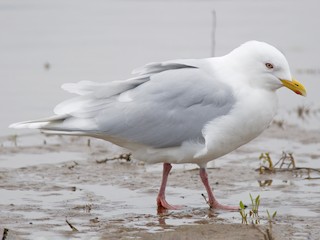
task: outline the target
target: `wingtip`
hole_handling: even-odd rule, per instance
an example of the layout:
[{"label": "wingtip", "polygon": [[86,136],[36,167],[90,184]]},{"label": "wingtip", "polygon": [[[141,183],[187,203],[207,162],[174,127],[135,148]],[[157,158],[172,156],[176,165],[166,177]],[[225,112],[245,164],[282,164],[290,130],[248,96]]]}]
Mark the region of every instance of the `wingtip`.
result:
[{"label": "wingtip", "polygon": [[20,125],[20,123],[13,123],[9,125],[8,128],[14,128],[15,129],[22,128]]},{"label": "wingtip", "polygon": [[37,129],[41,128],[49,123],[47,122],[17,122],[19,123],[14,123],[9,125],[9,128],[18,129],[30,128],[31,129]]}]

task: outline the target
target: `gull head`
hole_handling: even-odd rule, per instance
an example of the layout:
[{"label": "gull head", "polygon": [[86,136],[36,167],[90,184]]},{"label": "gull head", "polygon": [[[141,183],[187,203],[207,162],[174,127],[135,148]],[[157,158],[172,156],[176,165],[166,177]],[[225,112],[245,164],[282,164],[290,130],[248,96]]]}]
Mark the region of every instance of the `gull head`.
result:
[{"label": "gull head", "polygon": [[306,88],[299,82],[292,78],[289,65],[284,55],[276,48],[266,43],[257,41],[249,41],[232,51],[229,55],[233,63],[232,65],[238,73],[243,73],[243,79],[251,86],[255,88],[262,88],[274,91],[283,86],[302,96],[306,96]]}]

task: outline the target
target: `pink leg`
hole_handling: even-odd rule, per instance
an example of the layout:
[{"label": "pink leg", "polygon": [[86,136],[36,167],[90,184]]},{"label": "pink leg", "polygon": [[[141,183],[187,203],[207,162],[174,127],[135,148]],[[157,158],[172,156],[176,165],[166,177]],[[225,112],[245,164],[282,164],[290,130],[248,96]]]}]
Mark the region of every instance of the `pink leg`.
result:
[{"label": "pink leg", "polygon": [[212,191],[208,181],[208,176],[206,170],[206,168],[200,168],[200,176],[203,183],[206,189],[208,196],[208,201],[210,208],[226,210],[239,210],[239,207],[229,206],[221,205],[215,198]]},{"label": "pink leg", "polygon": [[165,191],[167,183],[168,176],[172,167],[170,163],[164,163],[163,166],[163,173],[161,185],[158,195],[157,200],[157,205],[159,210],[159,208],[161,209],[176,210],[181,209],[181,206],[175,206],[171,205],[166,201],[165,196]]}]

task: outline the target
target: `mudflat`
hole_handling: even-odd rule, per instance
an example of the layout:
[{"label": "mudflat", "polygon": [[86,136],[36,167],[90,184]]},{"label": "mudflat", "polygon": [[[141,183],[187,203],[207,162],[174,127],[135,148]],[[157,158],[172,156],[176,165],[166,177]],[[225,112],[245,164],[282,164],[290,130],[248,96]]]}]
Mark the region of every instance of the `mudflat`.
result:
[{"label": "mudflat", "polygon": [[[167,196],[169,203],[183,205],[183,209],[176,211],[157,211],[156,197],[160,182],[162,168],[161,164],[147,165],[136,159],[128,158],[120,155],[129,152],[103,141],[83,137],[51,136],[38,133],[1,138],[0,177],[0,219],[1,233],[5,233],[6,239],[157,239],[263,239],[270,230],[274,239],[317,239],[320,235],[317,220],[320,214],[319,169],[320,148],[319,143],[320,133],[316,131],[309,131],[290,126],[280,127],[275,123],[261,136],[247,145],[222,158],[212,162],[208,170],[209,177],[217,197],[221,203],[239,205],[240,200],[248,205],[247,214],[251,207],[250,193],[253,197],[260,195],[261,201],[259,209],[260,224],[241,224],[242,220],[239,212],[216,211],[208,208],[202,195],[205,191],[199,178],[197,165],[175,165],[169,179]],[[270,172],[265,171],[261,174],[258,169],[263,162],[259,158],[261,153],[269,152],[274,164],[282,157],[282,151],[288,151],[294,157],[296,169],[288,169],[284,165],[281,171]],[[268,222],[267,209],[271,213],[278,211],[271,228]]]}]

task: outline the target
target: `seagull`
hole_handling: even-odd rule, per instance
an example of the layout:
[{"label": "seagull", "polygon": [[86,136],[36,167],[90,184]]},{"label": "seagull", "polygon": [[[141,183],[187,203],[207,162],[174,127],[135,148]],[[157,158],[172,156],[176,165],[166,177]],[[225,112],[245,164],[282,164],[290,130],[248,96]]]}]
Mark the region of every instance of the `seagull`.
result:
[{"label": "seagull", "polygon": [[150,63],[132,72],[137,76],[126,80],[101,83],[83,81],[76,83],[69,83],[62,85],[62,89],[78,95],[57,105],[54,110],[55,115],[47,118],[17,123],[9,126],[13,128],[34,128],[53,133],[94,137],[105,140],[130,150],[135,158],[151,164],[158,163],[163,163],[162,181],[157,198],[158,209],[176,210],[182,207],[168,204],[165,193],[169,174],[173,164],[193,163],[198,165],[200,169],[199,174],[208,195],[208,203],[210,208],[227,210],[238,210],[238,207],[219,204],[209,184],[206,167],[208,162],[225,155],[254,139],[269,126],[277,110],[277,99],[276,90],[284,86],[299,95],[306,96],[306,88],[291,76],[289,65],[284,55],[276,48],[264,42],[254,41],[247,41],[225,56],[201,59],[187,59]]}]

